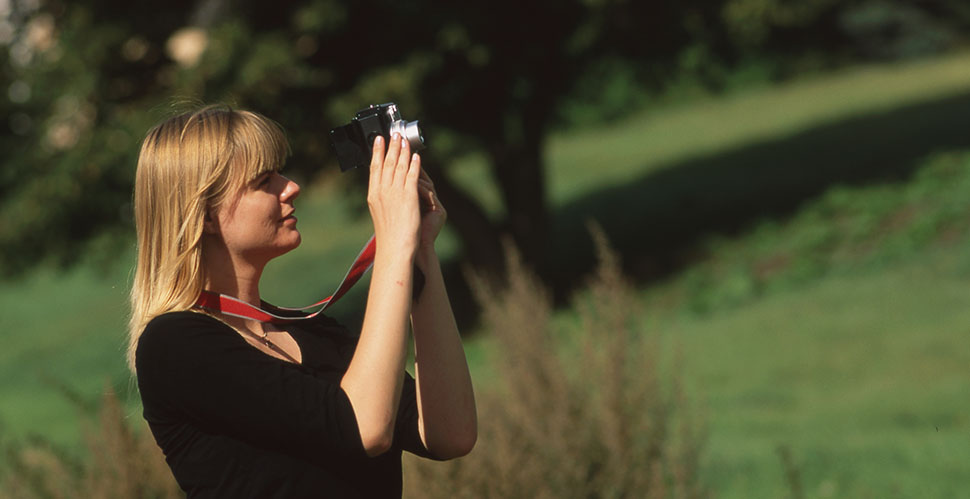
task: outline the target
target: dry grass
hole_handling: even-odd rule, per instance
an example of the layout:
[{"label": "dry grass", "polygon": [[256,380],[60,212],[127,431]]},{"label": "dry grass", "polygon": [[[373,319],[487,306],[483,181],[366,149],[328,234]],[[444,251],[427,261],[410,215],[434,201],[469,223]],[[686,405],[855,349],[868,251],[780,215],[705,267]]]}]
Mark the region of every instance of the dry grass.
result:
[{"label": "dry grass", "polygon": [[[550,294],[516,257],[510,256],[507,281],[500,285],[480,277],[475,280],[487,327],[501,348],[493,360],[501,381],[479,392],[480,436],[476,449],[465,458],[443,464],[408,457],[405,464],[405,495],[409,497],[584,498],[700,498],[708,495],[697,477],[703,438],[700,425],[685,396],[677,355],[665,370],[658,336],[644,330],[640,304],[600,231],[593,229],[601,264],[586,290],[578,295],[575,306],[579,336],[553,326]],[[85,423],[86,456],[80,460],[39,441],[8,447],[0,483],[0,498],[156,498],[183,497],[147,428],[133,432],[113,391],[106,390],[96,419]],[[565,343],[568,337],[581,338],[578,346]]]},{"label": "dry grass", "polygon": [[6,462],[0,485],[0,498],[35,499],[46,498],[57,499],[92,498],[96,499],[173,498],[184,497],[174,480],[161,452],[146,428],[136,432],[129,428],[124,412],[114,392],[110,388],[105,391],[96,421],[83,421],[83,429],[86,454],[84,459],[75,458],[43,441],[35,441],[7,448]]},{"label": "dry grass", "polygon": [[476,449],[466,458],[443,464],[408,457],[405,463],[405,496],[410,497],[582,498],[663,497],[692,498],[708,496],[697,476],[703,435],[685,397],[677,358],[666,372],[662,369],[659,339],[642,328],[642,315],[634,291],[621,275],[619,264],[598,228],[592,230],[600,255],[600,267],[586,290],[579,294],[575,305],[582,331],[580,349],[564,347],[564,332],[552,326],[550,294],[513,254],[509,259],[509,273],[504,284],[490,283],[480,276],[474,280],[488,331],[501,347],[494,360],[501,382],[478,392],[480,435]]}]

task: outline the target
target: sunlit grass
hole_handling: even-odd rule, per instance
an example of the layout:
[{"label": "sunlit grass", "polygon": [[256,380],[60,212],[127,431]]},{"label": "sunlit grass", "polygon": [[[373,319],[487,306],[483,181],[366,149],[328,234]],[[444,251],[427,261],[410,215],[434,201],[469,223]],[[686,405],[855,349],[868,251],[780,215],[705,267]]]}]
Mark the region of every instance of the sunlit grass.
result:
[{"label": "sunlit grass", "polygon": [[693,379],[692,392],[706,399],[710,425],[707,472],[720,497],[780,497],[788,490],[775,449],[787,445],[802,470],[803,483],[809,496],[832,497],[952,497],[959,494],[970,460],[970,384],[965,367],[970,364],[970,275],[952,253],[939,251],[881,272],[830,277],[801,290],[775,294],[736,309],[705,318],[690,315],[655,319],[660,332],[682,343]]},{"label": "sunlit grass", "polygon": [[61,276],[43,270],[18,283],[4,283],[0,288],[0,300],[4,312],[0,321],[0,339],[4,346],[0,352],[0,424],[6,437],[38,434],[60,443],[76,443],[78,429],[75,419],[81,409],[67,397],[62,389],[76,393],[88,402],[95,402],[107,379],[124,386],[128,375],[124,362],[127,285],[124,281],[127,270],[117,269],[101,272],[91,268],[82,268]]},{"label": "sunlit grass", "polygon": [[[824,124],[853,116],[876,113],[899,107],[970,92],[970,53],[960,53],[944,57],[914,62],[873,65],[851,68],[838,73],[789,82],[778,86],[696,99],[685,105],[649,108],[615,124],[551,135],[546,148],[549,181],[548,194],[553,207],[560,206],[584,194],[639,178],[651,171],[688,159],[706,156],[755,142],[781,138]],[[486,161],[479,157],[472,157],[450,168],[457,181],[494,213],[501,213],[500,196],[488,173]]]},{"label": "sunlit grass", "polygon": [[[888,239],[892,246],[882,252],[846,251],[824,261],[835,271],[769,277],[761,292],[751,292],[750,256],[790,252],[803,256],[814,251],[813,238],[832,238],[833,230],[817,204],[783,226],[767,224],[737,240],[712,243],[712,267],[643,294],[649,329],[683,345],[690,382],[688,392],[707,408],[710,439],[703,475],[720,497],[782,497],[788,492],[777,447],[789,448],[809,497],[955,497],[970,460],[970,386],[965,373],[970,361],[970,292],[970,254],[963,242],[927,244],[915,219],[914,238]],[[693,156],[709,154],[792,133],[830,121],[970,91],[970,56],[959,55],[932,61],[858,69],[775,88],[698,101],[687,106],[656,109],[610,127],[556,135],[549,141],[550,193],[554,206]],[[55,387],[62,384],[88,402],[95,401],[109,378],[124,398],[129,377],[123,362],[128,271],[123,268],[102,272],[88,266],[59,276],[43,270],[20,282],[0,282],[0,432],[6,440],[36,433],[62,445],[77,444],[76,406]],[[371,231],[367,219],[355,219],[337,184],[306,189],[298,203],[303,247],[271,264],[264,279],[264,297],[280,305],[303,305],[331,293]],[[497,376],[487,361],[497,350],[489,338],[477,335],[465,342],[476,383],[489,385]],[[495,211],[499,199],[485,177],[484,164],[472,161],[454,166],[454,173]],[[906,199],[889,194],[867,198],[866,205],[832,202],[844,210],[869,207],[881,216]],[[955,194],[929,208],[952,222],[964,207]],[[852,219],[861,241],[872,236],[866,224],[879,225],[881,217],[869,221]],[[130,419],[141,419],[135,396],[128,409]],[[567,323],[575,319],[566,310],[552,320]],[[940,187],[924,183],[930,200]],[[842,193],[849,201],[860,193],[846,188]],[[362,286],[347,301],[361,300]],[[879,259],[856,267],[852,262]],[[685,293],[704,298],[690,302]],[[771,284],[797,281],[797,286]]]}]

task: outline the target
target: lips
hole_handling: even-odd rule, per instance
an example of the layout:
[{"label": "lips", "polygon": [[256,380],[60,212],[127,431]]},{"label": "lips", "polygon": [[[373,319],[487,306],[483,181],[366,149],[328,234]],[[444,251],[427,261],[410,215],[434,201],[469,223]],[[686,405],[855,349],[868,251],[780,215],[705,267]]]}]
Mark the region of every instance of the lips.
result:
[{"label": "lips", "polygon": [[289,214],[285,216],[280,219],[282,221],[292,220],[296,221],[296,217],[294,216],[295,210],[289,213]]}]

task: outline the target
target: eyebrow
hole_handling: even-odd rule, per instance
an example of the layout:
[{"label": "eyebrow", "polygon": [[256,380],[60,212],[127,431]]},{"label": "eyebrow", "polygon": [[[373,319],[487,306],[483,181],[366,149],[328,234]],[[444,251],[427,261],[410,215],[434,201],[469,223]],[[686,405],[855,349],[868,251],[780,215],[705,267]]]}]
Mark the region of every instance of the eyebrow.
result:
[{"label": "eyebrow", "polygon": [[268,171],[260,174],[253,178],[244,185],[249,186],[254,186],[258,185],[261,181],[273,172],[272,171]]}]

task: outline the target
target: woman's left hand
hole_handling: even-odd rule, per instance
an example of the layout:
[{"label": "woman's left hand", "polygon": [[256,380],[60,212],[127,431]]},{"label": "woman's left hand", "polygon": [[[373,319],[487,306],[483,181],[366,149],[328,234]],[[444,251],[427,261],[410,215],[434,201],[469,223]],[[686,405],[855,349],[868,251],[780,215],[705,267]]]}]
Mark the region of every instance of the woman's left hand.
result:
[{"label": "woman's left hand", "polygon": [[433,182],[428,175],[426,171],[421,169],[418,183],[419,199],[422,213],[420,231],[419,252],[433,250],[435,241],[447,218],[447,213],[437,196]]}]

